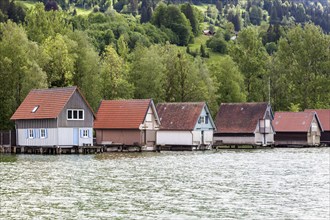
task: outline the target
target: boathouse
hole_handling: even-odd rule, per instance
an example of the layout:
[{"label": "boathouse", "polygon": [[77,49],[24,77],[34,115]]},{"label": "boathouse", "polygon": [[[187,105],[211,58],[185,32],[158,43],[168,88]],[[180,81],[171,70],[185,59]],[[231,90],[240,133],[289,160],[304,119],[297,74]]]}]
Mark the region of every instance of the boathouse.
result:
[{"label": "boathouse", "polygon": [[86,100],[83,95],[77,87],[68,87],[66,88],[38,89],[32,90],[27,96],[10,119],[15,121],[16,133],[17,140],[16,141],[18,147],[43,147],[48,148],[52,147],[61,148],[71,148],[79,146],[93,146],[93,127],[94,115],[93,111]]},{"label": "boathouse", "polygon": [[273,124],[276,132],[275,137],[275,146],[294,146],[298,147],[311,146],[316,146],[320,145],[320,139],[321,133],[323,129],[317,114],[314,112],[275,112],[275,118]]},{"label": "boathouse", "polygon": [[155,150],[156,138],[156,132],[158,129],[160,124],[157,112],[154,103],[152,99],[144,99],[142,100],[137,99],[133,100],[103,100],[101,103],[97,113],[97,117],[94,123],[94,128],[96,132],[96,141],[98,145],[113,146],[117,147],[122,150],[122,149],[130,146],[135,147],[139,146],[141,150]]},{"label": "boathouse", "polygon": [[307,112],[316,112],[317,115],[319,119],[323,129],[323,132],[321,132],[321,136],[320,141],[322,145],[330,146],[330,109],[308,109],[304,111]]},{"label": "boathouse", "polygon": [[213,142],[213,133],[215,129],[215,125],[212,119],[211,114],[207,105],[205,102],[200,102],[192,103],[189,102],[185,103],[161,103],[157,105],[157,110],[161,123],[160,129],[157,133],[157,145],[161,146],[162,150],[168,148],[172,150],[177,149],[189,150],[198,149],[204,149],[210,147]]},{"label": "boathouse", "polygon": [[267,103],[263,102],[261,103],[222,103],[216,117],[215,122],[217,129],[214,135],[214,139],[215,145],[219,145],[236,146],[241,145],[264,146],[274,145],[274,130],[272,125],[273,115],[271,106]]}]

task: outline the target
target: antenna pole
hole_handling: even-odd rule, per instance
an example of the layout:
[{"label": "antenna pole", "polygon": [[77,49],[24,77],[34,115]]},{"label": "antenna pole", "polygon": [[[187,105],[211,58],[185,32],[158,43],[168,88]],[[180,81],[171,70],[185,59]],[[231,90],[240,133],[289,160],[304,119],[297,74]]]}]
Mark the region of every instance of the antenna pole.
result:
[{"label": "antenna pole", "polygon": [[268,86],[268,104],[270,104],[271,100],[270,101],[271,97],[271,90],[270,81],[270,77],[269,75]]}]

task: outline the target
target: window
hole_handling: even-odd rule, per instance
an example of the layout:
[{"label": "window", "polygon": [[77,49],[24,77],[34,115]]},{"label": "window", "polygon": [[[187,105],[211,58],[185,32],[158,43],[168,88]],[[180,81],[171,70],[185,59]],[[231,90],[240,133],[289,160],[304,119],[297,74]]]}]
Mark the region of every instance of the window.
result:
[{"label": "window", "polygon": [[46,129],[40,129],[40,138],[46,138]]},{"label": "window", "polygon": [[83,137],[86,138],[88,137],[88,130],[83,130]]},{"label": "window", "polygon": [[201,124],[205,124],[205,117],[203,116],[200,117],[200,122]]},{"label": "window", "polygon": [[67,112],[67,119],[70,120],[84,120],[84,110],[72,109],[68,109]]},{"label": "window", "polygon": [[33,139],[34,137],[34,129],[28,129],[28,137],[29,139]]},{"label": "window", "polygon": [[318,129],[317,128],[317,124],[313,123],[312,126],[312,130],[311,128],[312,132],[316,132]]},{"label": "window", "polygon": [[152,122],[152,116],[149,112],[146,116],[146,122]]},{"label": "window", "polygon": [[66,118],[71,119],[72,119],[72,110],[68,110],[68,117]]},{"label": "window", "polygon": [[80,130],[81,139],[82,138],[89,138],[89,129],[84,129]]},{"label": "window", "polygon": [[31,112],[34,113],[38,110],[39,106],[38,104],[37,106],[35,106]]}]

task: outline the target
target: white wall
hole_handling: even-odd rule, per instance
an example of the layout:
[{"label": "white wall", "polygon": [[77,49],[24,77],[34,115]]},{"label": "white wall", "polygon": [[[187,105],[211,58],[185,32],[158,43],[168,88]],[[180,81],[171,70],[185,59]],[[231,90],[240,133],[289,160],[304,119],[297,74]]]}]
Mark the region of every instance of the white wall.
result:
[{"label": "white wall", "polygon": [[273,133],[265,134],[266,135],[264,138],[264,135],[259,133],[256,133],[255,136],[255,143],[258,145],[270,145],[274,144],[274,135]]},{"label": "white wall", "polygon": [[192,145],[193,143],[192,144],[193,137],[191,132],[189,131],[167,131],[161,130],[163,131],[157,131],[157,141],[156,139],[157,145]]},{"label": "white wall", "polygon": [[59,145],[62,146],[72,146],[73,144],[73,128],[58,128],[58,135]]},{"label": "white wall", "polygon": [[213,130],[209,130],[211,131],[204,131],[204,144],[209,145],[209,144],[213,144]]},{"label": "white wall", "polygon": [[[74,145],[74,128],[58,128],[58,134],[59,146],[70,146]],[[78,131],[78,142],[79,146],[83,146],[84,144],[88,144],[93,145],[93,133],[90,134],[90,137],[86,138],[81,137],[80,132],[80,130],[85,129],[89,129],[89,132],[92,132],[92,128],[91,128],[85,127],[87,128],[79,128]]]},{"label": "white wall", "polygon": [[236,145],[234,144],[243,145],[254,145],[255,143],[255,138],[254,136],[248,137],[238,137],[240,136],[234,137],[216,137],[215,135],[214,140],[214,142],[221,141],[222,141],[223,145],[231,145],[229,144]]},{"label": "white wall", "polygon": [[[58,145],[57,138],[57,128],[47,128],[47,137],[45,138],[40,138],[40,134],[39,137],[31,138],[27,138],[27,130],[29,129],[17,129],[17,145],[20,146],[53,146]],[[40,132],[40,129],[35,129],[34,128],[35,132]]]}]

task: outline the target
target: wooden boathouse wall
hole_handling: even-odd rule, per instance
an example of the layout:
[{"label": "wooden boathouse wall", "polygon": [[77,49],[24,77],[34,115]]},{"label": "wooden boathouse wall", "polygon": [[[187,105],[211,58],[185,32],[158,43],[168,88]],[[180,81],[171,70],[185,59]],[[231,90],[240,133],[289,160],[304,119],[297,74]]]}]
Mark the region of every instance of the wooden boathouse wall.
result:
[{"label": "wooden boathouse wall", "polygon": [[15,146],[16,144],[16,132],[14,131],[0,131],[0,146]]}]

